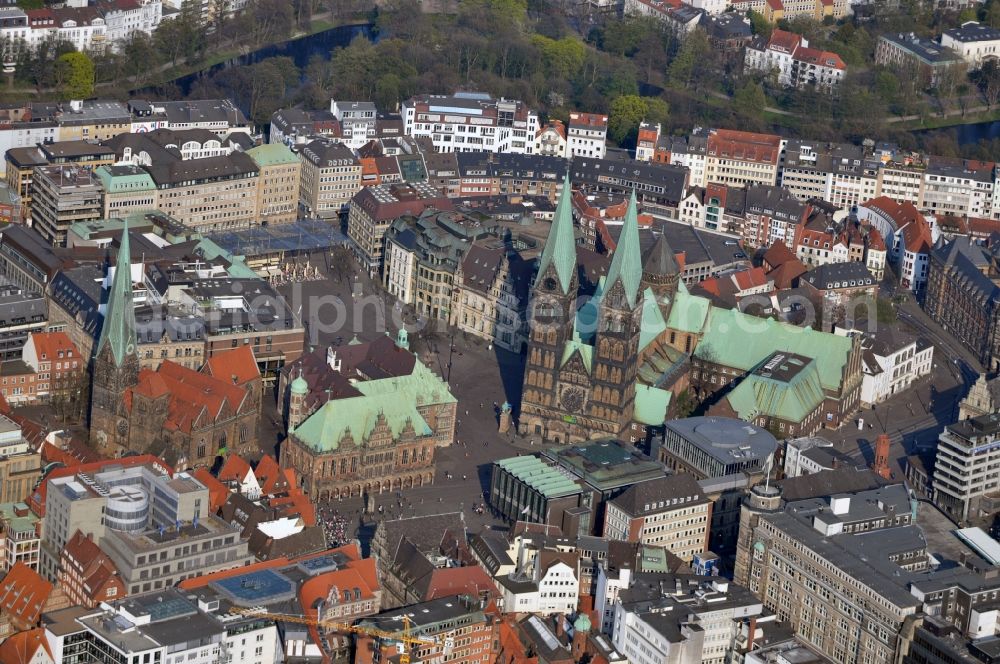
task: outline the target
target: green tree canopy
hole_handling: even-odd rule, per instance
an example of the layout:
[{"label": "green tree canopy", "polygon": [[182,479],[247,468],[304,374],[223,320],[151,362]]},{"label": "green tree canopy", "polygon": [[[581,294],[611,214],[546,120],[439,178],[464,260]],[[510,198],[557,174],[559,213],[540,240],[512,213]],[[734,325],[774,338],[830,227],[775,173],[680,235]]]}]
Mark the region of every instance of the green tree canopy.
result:
[{"label": "green tree canopy", "polygon": [[95,75],[94,62],[84,53],[76,52],[62,54],[56,62],[56,80],[64,96],[70,99],[86,99],[93,95]]},{"label": "green tree canopy", "polygon": [[625,141],[637,129],[639,124],[646,116],[649,109],[646,100],[636,95],[624,95],[613,99],[610,105],[609,134],[612,139],[619,144]]},{"label": "green tree canopy", "polygon": [[574,77],[582,69],[586,55],[586,48],[580,40],[573,37],[566,37],[556,40],[540,35],[532,36],[532,42],[540,51],[549,75],[565,80]]},{"label": "green tree canopy", "polygon": [[746,84],[737,90],[733,98],[733,108],[736,113],[741,116],[748,119],[759,120],[763,118],[764,109],[767,104],[767,99],[764,90],[760,83],[752,81]]}]

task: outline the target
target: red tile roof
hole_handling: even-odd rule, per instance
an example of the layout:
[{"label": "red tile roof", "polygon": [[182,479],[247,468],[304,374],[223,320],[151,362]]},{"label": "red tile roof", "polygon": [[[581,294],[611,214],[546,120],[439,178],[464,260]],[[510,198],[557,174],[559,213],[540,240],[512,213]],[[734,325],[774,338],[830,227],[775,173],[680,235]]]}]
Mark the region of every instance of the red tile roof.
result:
[{"label": "red tile roof", "polygon": [[216,478],[211,473],[208,469],[202,467],[194,470],[193,477],[206,486],[209,492],[210,503],[209,509],[212,514],[216,513],[226,501],[230,494],[229,489]]},{"label": "red tile roof", "polygon": [[775,240],[763,255],[763,260],[766,265],[775,268],[787,262],[796,260],[796,256],[782,240]]},{"label": "red tile roof", "polygon": [[166,359],[155,372],[148,369],[141,369],[139,376],[139,383],[129,391],[133,399],[127,399],[127,406],[131,408],[135,394],[150,399],[169,397],[168,416],[164,424],[164,429],[190,432],[204,416],[214,421],[223,416],[227,412],[238,412],[247,397],[247,391],[230,380],[222,380],[206,373],[197,372]]},{"label": "red tile roof", "polygon": [[81,358],[80,354],[76,347],[65,332],[37,332],[31,334],[30,338],[34,345],[39,359],[43,359],[50,360],[60,358],[59,353],[62,352],[64,357],[70,357]]},{"label": "red tile roof", "polygon": [[281,470],[273,456],[269,455],[265,455],[260,461],[254,470],[254,474],[259,484],[264,495],[271,495],[280,491],[287,490],[288,486],[288,478]]},{"label": "red tile roof", "polygon": [[206,361],[204,372],[221,380],[228,381],[241,385],[252,380],[260,378],[260,372],[252,349],[248,344],[227,351],[215,354]]},{"label": "red tile roof", "polygon": [[[46,640],[44,627],[20,632],[10,635],[0,646],[0,664],[25,664],[29,662],[40,664],[44,662],[54,662],[54,658]],[[35,657],[41,648],[47,656],[47,660],[42,657]]]},{"label": "red tile roof", "polygon": [[79,567],[71,563],[62,565],[64,569],[78,569],[82,588],[91,604],[95,606],[100,602],[105,600],[108,587],[116,587],[115,596],[122,597],[126,592],[126,587],[115,564],[107,554],[89,537],[77,530],[67,543],[62,555],[77,563]]},{"label": "red tile roof", "polygon": [[870,227],[868,235],[869,250],[886,251],[887,249],[884,239],[880,232],[875,227]]},{"label": "red tile roof", "polygon": [[768,280],[762,267],[755,267],[748,269],[742,270],[733,274],[732,277],[736,284],[741,290],[745,290],[766,285]]},{"label": "red tile roof", "polygon": [[222,482],[243,482],[248,474],[253,474],[253,471],[248,462],[238,455],[232,453],[227,456],[223,465],[218,474],[218,479]]},{"label": "red tile roof", "polygon": [[46,602],[53,589],[53,584],[46,580],[22,561],[18,561],[0,583],[0,609],[11,617],[12,623],[20,629],[26,629],[37,624]]},{"label": "red tile roof", "polygon": [[462,594],[488,595],[496,598],[499,594],[495,585],[487,573],[478,565],[468,565],[470,566],[435,569],[431,576],[423,601],[427,601],[439,598]]},{"label": "red tile roof", "polygon": [[592,128],[606,128],[608,125],[608,116],[598,114],[571,112],[569,118],[569,125],[571,128],[577,126]]},{"label": "red tile roof", "polygon": [[771,34],[768,44],[768,48],[775,50],[780,50],[792,54],[801,45],[802,39],[800,35],[790,32],[778,29],[774,29]]},{"label": "red tile roof", "polygon": [[777,164],[780,148],[781,140],[780,136],[724,129],[711,131],[707,143],[709,155],[753,162]]},{"label": "red tile roof", "polygon": [[793,56],[798,60],[819,66],[841,70],[846,70],[846,65],[839,55],[835,53],[809,47],[799,47]]}]

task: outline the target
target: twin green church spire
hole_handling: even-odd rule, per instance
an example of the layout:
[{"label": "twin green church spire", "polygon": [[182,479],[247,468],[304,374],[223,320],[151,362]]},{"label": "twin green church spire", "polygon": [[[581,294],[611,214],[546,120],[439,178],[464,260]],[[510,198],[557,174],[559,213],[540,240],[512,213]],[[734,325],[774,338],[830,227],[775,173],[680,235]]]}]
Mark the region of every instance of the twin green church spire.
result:
[{"label": "twin green church spire", "polygon": [[[572,214],[572,185],[567,171],[549,235],[540,259],[538,272],[539,278],[553,265],[563,294],[568,294],[577,264],[576,247]],[[620,278],[630,306],[635,306],[642,280],[642,260],[638,229],[636,193],[633,189],[628,206],[621,235],[611,265],[606,282],[609,288]]]},{"label": "twin green church spire", "polygon": [[135,353],[137,340],[131,274],[131,261],[128,222],[125,221],[114,273],[110,287],[103,323],[95,354],[99,355],[107,344],[109,345],[116,365],[120,366],[128,355]]}]

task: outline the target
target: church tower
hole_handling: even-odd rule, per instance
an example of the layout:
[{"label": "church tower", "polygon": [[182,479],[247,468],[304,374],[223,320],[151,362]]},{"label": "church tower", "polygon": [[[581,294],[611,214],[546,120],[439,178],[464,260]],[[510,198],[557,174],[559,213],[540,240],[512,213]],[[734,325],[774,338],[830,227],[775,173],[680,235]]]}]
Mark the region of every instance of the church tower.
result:
[{"label": "church tower", "polygon": [[558,377],[565,344],[572,338],[579,284],[574,226],[572,216],[572,186],[567,172],[548,238],[543,250],[532,290],[528,311],[528,354],[523,384],[519,428],[522,435],[536,434],[545,439],[556,439],[549,425],[561,419],[557,402]]},{"label": "church tower", "polygon": [[626,214],[621,234],[612,259],[598,310],[593,365],[593,382],[590,403],[590,416],[608,423],[608,434],[619,435],[632,423],[643,299],[642,286],[643,270],[638,229],[636,196],[633,190]]},{"label": "church tower", "polygon": [[127,449],[129,437],[129,414],[126,408],[124,397],[126,391],[137,384],[140,365],[137,353],[136,327],[133,302],[129,232],[126,221],[108,296],[101,332],[94,356],[91,391],[92,398],[90,423],[92,440],[107,451],[118,452]]},{"label": "church tower", "polygon": [[677,292],[680,275],[680,269],[674,252],[666,238],[665,233],[661,233],[653,246],[645,252],[642,261],[642,281],[644,286],[650,288],[656,296],[657,301],[666,316]]}]

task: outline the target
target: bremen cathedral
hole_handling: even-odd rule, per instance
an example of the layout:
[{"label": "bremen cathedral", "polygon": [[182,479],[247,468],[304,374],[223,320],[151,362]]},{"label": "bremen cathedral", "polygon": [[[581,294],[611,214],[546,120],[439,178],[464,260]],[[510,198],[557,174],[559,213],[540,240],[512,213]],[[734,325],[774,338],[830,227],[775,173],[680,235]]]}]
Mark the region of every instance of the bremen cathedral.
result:
[{"label": "bremen cathedral", "polygon": [[572,443],[600,435],[626,438],[634,423],[662,424],[670,398],[660,379],[682,353],[669,346],[667,322],[678,287],[680,271],[673,251],[662,234],[645,254],[641,253],[635,193],[631,198],[620,237],[607,275],[602,279],[593,298],[578,308],[579,282],[571,205],[571,184],[566,179],[549,236],[543,250],[529,308],[530,334],[518,430],[525,436],[537,435],[549,442]]}]

